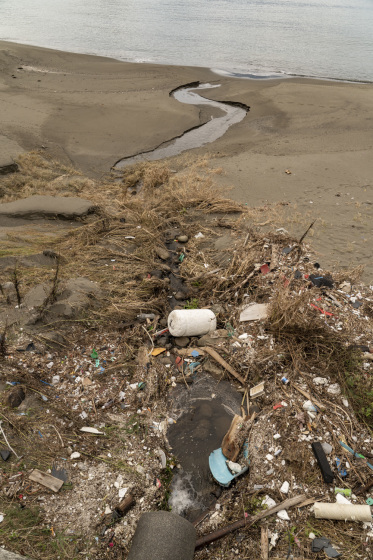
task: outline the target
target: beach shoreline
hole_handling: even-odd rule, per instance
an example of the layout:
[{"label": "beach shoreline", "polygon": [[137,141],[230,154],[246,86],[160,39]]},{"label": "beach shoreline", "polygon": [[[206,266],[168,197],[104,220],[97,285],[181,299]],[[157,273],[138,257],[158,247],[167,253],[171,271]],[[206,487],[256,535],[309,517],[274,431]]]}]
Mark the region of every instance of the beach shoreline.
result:
[{"label": "beach shoreline", "polygon": [[302,78],[252,80],[219,76],[207,68],[124,62],[104,57],[71,53],[0,41],[0,102],[3,109],[0,118],[0,146],[3,157],[16,157],[21,150],[45,149],[47,153],[95,178],[103,176],[118,159],[152,149],[191,128],[208,121],[214,113],[208,108],[182,104],[169,96],[170,91],[184,84],[197,81],[221,85],[204,95],[215,101],[232,101],[249,105],[251,109],[242,122],[231,127],[225,135],[214,142],[188,152],[188,157],[208,157],[211,165],[224,170],[216,179],[224,189],[233,186],[230,197],[254,206],[287,202],[291,208],[289,219],[296,231],[303,229],[305,220],[319,219],[314,231],[313,243],[324,259],[340,261],[342,266],[366,264],[366,280],[373,275],[372,255],[373,237],[370,225],[372,217],[373,135],[373,84],[353,83]]}]

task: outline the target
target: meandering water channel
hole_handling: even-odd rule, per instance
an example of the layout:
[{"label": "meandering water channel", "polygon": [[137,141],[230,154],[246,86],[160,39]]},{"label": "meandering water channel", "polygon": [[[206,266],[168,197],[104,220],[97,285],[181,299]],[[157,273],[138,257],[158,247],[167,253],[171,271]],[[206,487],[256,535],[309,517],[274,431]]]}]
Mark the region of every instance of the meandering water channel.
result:
[{"label": "meandering water channel", "polygon": [[213,101],[199,95],[197,91],[219,87],[219,85],[201,84],[197,83],[189,86],[178,88],[169,94],[182,103],[197,105],[206,105],[220,109],[223,113],[221,116],[213,117],[206,123],[187,131],[178,137],[163,143],[158,147],[151,151],[145,152],[119,160],[114,166],[115,169],[120,169],[138,162],[147,161],[153,161],[177,155],[185,151],[205,145],[214,141],[221,137],[232,125],[242,121],[249,109],[243,105],[226,102],[221,102]]}]

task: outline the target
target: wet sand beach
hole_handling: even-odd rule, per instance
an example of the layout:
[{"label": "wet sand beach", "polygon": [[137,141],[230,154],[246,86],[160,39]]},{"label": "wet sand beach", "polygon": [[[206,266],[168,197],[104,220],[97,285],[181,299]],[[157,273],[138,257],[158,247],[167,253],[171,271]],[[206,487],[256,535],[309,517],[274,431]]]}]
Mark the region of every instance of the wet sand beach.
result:
[{"label": "wet sand beach", "polygon": [[169,96],[169,92],[180,85],[198,81],[222,85],[201,94],[214,100],[239,102],[250,106],[250,111],[240,123],[234,125],[218,140],[189,152],[191,157],[209,154],[211,165],[224,169],[217,180],[224,187],[234,186],[230,196],[254,206],[282,201],[290,203],[286,226],[302,233],[306,223],[318,218],[312,240],[326,269],[330,260],[338,260],[342,266],[366,264],[365,281],[371,280],[373,269],[372,257],[373,237],[371,224],[373,215],[372,179],[373,173],[373,84],[349,83],[305,79],[265,80],[250,80],[221,77],[204,68],[125,63],[111,59],[63,52],[0,41],[0,146],[2,157],[16,157],[19,151],[46,148],[47,152],[67,163],[71,163],[90,176],[98,178],[121,158],[152,149],[219,114],[214,108],[182,104]]}]

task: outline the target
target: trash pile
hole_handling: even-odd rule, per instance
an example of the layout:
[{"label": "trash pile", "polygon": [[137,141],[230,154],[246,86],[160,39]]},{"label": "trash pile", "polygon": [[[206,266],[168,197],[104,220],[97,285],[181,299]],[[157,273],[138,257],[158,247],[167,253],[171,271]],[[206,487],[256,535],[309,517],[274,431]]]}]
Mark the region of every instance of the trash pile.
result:
[{"label": "trash pile", "polygon": [[[1,452],[0,544],[33,558],[74,557],[126,558],[139,520],[144,513],[171,509],[172,478],[184,467],[168,443],[168,431],[182,419],[174,413],[178,386],[190,391],[202,377],[218,383],[229,379],[241,405],[231,413],[231,426],[211,450],[200,440],[210,474],[209,506],[198,513],[192,508],[183,513],[197,529],[195,558],[368,558],[372,557],[373,453],[372,427],[373,315],[373,287],[359,284],[359,270],[326,270],[304,242],[312,224],[298,241],[282,228],[269,230],[260,210],[248,209],[224,198],[212,188],[210,176],[200,178],[201,169],[179,175],[152,163],[127,171],[121,183],[115,175],[107,188],[119,203],[72,234],[58,241],[61,278],[84,277],[98,284],[105,295],[99,304],[72,318],[50,316],[48,299],[33,326],[2,325],[0,345]],[[18,274],[31,289],[31,281],[21,269]],[[95,200],[91,184],[83,196]],[[10,305],[4,294],[3,309]]]}]

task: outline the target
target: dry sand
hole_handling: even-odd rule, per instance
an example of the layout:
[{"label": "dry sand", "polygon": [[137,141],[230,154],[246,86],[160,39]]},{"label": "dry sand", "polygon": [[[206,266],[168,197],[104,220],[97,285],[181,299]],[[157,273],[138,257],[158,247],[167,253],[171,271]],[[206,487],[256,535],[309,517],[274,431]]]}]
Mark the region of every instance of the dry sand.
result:
[{"label": "dry sand", "polygon": [[339,260],[342,266],[366,264],[365,281],[371,280],[373,271],[372,249],[373,245],[372,219],[373,215],[372,179],[373,175],[373,84],[354,84],[317,80],[296,79],[276,80],[246,80],[221,77],[203,68],[132,64],[104,58],[62,52],[4,42],[0,42],[0,149],[2,154],[15,156],[18,150],[29,150],[45,146],[49,152],[61,159],[72,163],[89,175],[97,177],[109,170],[111,165],[120,158],[155,148],[161,143],[210,118],[211,110],[181,104],[169,96],[169,91],[182,84],[198,80],[221,84],[220,88],[202,93],[207,97],[217,100],[239,101],[250,105],[251,110],[242,122],[230,128],[224,136],[210,145],[191,151],[192,155],[211,154],[213,165],[225,169],[219,180],[223,186],[235,186],[230,196],[253,205],[286,201],[291,204],[285,226],[301,234],[310,220],[318,218],[314,231],[313,244],[320,253],[320,262],[327,267],[329,260]]}]

